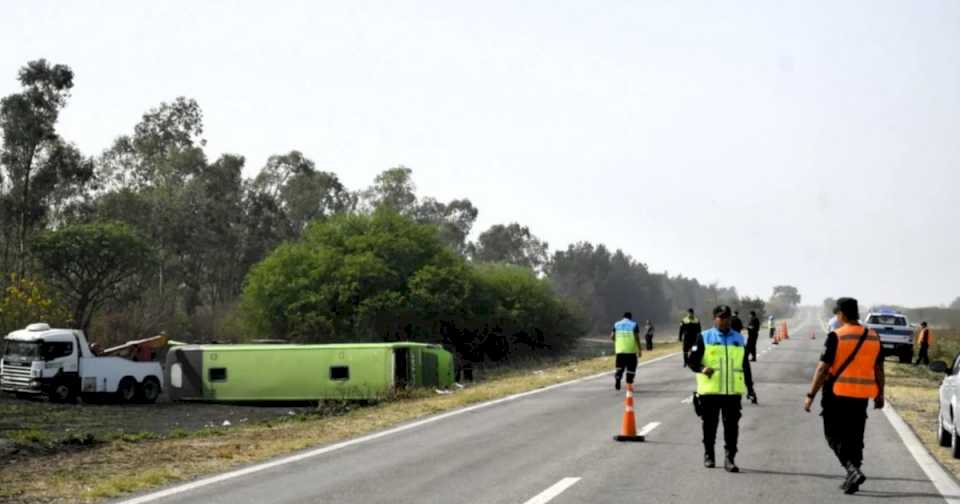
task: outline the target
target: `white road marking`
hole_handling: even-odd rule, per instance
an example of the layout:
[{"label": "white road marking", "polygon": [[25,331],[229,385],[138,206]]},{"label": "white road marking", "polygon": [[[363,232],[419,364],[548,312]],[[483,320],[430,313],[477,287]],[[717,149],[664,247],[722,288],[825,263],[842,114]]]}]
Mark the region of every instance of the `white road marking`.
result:
[{"label": "white road marking", "polygon": [[573,485],[580,481],[581,477],[567,477],[562,479],[536,496],[525,502],[524,504],[544,504],[556,497]]},{"label": "white road marking", "polygon": [[691,395],[681,401],[681,404],[688,404],[692,403],[693,399],[693,396]]},{"label": "white road marking", "polygon": [[[276,467],[300,461],[348,447],[409,430],[455,416],[566,386],[607,376],[613,374],[613,370],[604,372],[497,399],[441,414],[408,424],[323,447],[237,470],[201,479],[119,502],[118,504],[141,504],[154,501],[228,480],[248,475]],[[647,361],[638,363],[637,368],[680,355],[680,352],[675,352]]]},{"label": "white road marking", "polygon": [[960,504],[960,488],[955,479],[946,472],[921,443],[914,433],[889,403],[888,401],[882,410],[890,423],[897,432],[910,453],[947,503],[952,504]]},{"label": "white road marking", "polygon": [[645,436],[651,432],[660,425],[660,422],[652,422],[647,424],[641,429],[637,433],[638,436]]}]

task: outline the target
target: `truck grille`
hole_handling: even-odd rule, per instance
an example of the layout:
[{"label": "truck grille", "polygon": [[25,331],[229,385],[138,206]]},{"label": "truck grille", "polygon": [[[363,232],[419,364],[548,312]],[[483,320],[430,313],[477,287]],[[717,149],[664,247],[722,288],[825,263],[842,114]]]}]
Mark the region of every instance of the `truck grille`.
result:
[{"label": "truck grille", "polygon": [[2,372],[0,372],[0,388],[7,390],[25,389],[30,388],[30,383],[32,379],[31,374],[31,369],[28,367],[15,365],[14,363],[5,361],[3,367]]}]

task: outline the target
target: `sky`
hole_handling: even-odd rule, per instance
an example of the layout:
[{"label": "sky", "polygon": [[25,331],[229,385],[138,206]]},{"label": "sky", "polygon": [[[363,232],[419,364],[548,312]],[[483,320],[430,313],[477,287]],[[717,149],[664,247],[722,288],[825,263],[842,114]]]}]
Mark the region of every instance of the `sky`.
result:
[{"label": "sky", "polygon": [[854,296],[866,303],[893,303],[913,306],[947,304],[960,294],[960,174],[960,3],[952,1],[641,2],[637,1],[333,2],[63,2],[5,1],[0,22],[0,96],[17,92],[16,69],[37,57],[72,67],[76,85],[58,126],[61,134],[91,156],[104,151],[118,135],[130,133],[144,111],[182,95],[196,99],[203,108],[208,157],[232,152],[246,156],[245,175],[254,177],[269,156],[298,149],[353,190],[367,187],[379,172],[401,164],[412,168],[419,195],[445,200],[468,197],[480,211],[473,235],[497,223],[520,222],[556,250],[582,240],[622,249],[652,269],[737,287],[740,294],[768,298],[775,284],[797,285],[806,303],[819,304],[825,297]]}]

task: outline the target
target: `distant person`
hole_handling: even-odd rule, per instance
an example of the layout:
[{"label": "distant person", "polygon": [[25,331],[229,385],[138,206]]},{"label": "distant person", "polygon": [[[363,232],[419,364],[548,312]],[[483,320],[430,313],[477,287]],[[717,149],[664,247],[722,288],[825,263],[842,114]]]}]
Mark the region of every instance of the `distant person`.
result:
[{"label": "distant person", "polygon": [[741,398],[745,393],[751,398],[755,398],[751,369],[745,351],[745,342],[741,333],[731,329],[731,312],[729,306],[721,305],[713,309],[714,327],[702,333],[698,338],[689,359],[690,369],[696,373],[698,395],[702,420],[705,468],[715,467],[715,441],[720,416],[723,420],[725,453],[724,466],[726,471],[735,473],[740,471],[735,462],[742,405]]},{"label": "distant person", "polygon": [[913,364],[915,366],[919,365],[922,361],[924,365],[929,365],[928,348],[933,342],[933,336],[932,331],[928,328],[927,321],[922,321],[916,342],[919,348],[917,361]]},{"label": "distant person", "polygon": [[861,470],[864,444],[864,434],[869,399],[873,397],[876,410],[884,407],[884,379],[883,356],[879,337],[875,331],[866,329],[859,324],[859,310],[857,301],[852,298],[839,298],[836,302],[837,315],[843,326],[827,335],[825,349],[815,372],[810,392],[805,395],[804,408],[808,413],[819,390],[823,389],[821,404],[825,438],[847,473],[842,488],[845,494],[855,494],[867,478]]},{"label": "distant person", "polygon": [[641,353],[639,334],[639,325],[633,321],[631,312],[625,312],[622,319],[615,323],[611,337],[615,345],[615,364],[616,368],[615,381],[615,389],[620,391],[622,378],[626,373],[626,383],[633,384],[638,362]]},{"label": "distant person", "polygon": [[751,361],[755,362],[757,355],[757,345],[761,323],[755,311],[750,311],[750,317],[747,328],[748,332],[746,351],[748,356],[750,356]]},{"label": "distant person", "polygon": [[653,350],[653,341],[655,330],[654,326],[650,320],[646,320],[645,339],[646,344],[646,348],[649,352]]},{"label": "distant person", "polygon": [[828,332],[833,332],[840,328],[842,324],[839,320],[836,310],[834,308],[834,314],[828,322],[827,325]]},{"label": "distant person", "polygon": [[679,329],[679,338],[683,345],[683,366],[686,367],[688,362],[688,358],[692,348],[695,344],[702,330],[700,322],[695,315],[693,308],[689,308],[686,315],[682,320]]},{"label": "distant person", "polygon": [[768,318],[769,338],[773,339],[775,335],[775,331],[774,318],[771,314]]},{"label": "distant person", "polygon": [[742,321],[739,316],[739,312],[734,310],[731,322],[731,329],[738,332],[743,332],[744,326]]}]

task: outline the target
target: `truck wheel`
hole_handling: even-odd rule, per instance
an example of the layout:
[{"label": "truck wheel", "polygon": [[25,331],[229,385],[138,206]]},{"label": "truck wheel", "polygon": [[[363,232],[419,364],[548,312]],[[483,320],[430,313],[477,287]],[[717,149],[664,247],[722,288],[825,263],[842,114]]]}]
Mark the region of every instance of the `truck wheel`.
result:
[{"label": "truck wheel", "polygon": [[116,396],[119,401],[123,403],[130,403],[135,401],[137,394],[137,385],[136,380],[130,377],[124,377],[118,385]]},{"label": "truck wheel", "polygon": [[943,424],[942,415],[942,411],[941,414],[938,414],[938,433],[939,431],[938,440],[940,447],[947,447],[951,446],[952,441],[950,432],[946,430]]},{"label": "truck wheel", "polygon": [[156,402],[161,392],[161,386],[159,382],[156,378],[148,376],[143,381],[138,388],[138,401],[147,404],[151,404]]},{"label": "truck wheel", "polygon": [[59,380],[52,385],[48,393],[48,398],[51,402],[58,403],[75,403],[76,395],[75,389],[72,384],[65,380]]}]

